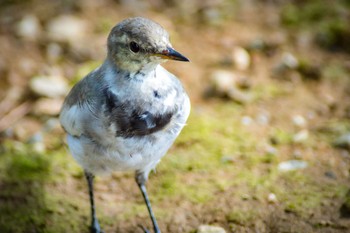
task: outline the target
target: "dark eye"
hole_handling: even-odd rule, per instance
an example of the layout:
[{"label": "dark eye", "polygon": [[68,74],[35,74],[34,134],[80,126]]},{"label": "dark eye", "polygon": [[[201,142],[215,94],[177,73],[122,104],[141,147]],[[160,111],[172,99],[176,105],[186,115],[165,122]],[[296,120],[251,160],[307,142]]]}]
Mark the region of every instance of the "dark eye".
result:
[{"label": "dark eye", "polygon": [[130,42],[129,46],[131,51],[135,53],[138,53],[140,51],[140,47],[139,46],[136,42],[132,41],[133,42]]}]

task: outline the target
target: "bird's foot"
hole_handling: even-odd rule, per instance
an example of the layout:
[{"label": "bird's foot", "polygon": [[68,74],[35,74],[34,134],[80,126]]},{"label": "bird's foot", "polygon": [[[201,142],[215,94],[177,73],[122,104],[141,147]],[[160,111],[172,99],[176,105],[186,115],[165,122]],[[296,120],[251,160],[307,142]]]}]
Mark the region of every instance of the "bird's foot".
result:
[{"label": "bird's foot", "polygon": [[91,233],[104,233],[101,229],[97,229],[93,227],[91,227]]},{"label": "bird's foot", "polygon": [[93,221],[90,229],[91,233],[104,233],[101,229],[99,224],[98,221],[95,221],[94,223]]}]

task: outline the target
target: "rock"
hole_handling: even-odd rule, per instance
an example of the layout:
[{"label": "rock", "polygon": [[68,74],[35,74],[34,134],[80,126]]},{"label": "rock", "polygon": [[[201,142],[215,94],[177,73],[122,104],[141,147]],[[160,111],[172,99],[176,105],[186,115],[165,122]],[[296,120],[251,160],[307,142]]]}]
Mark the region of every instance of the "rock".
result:
[{"label": "rock", "polygon": [[299,63],[298,59],[292,54],[290,53],[284,53],[282,57],[282,61],[281,59],[282,64],[283,64],[287,67],[291,69],[296,69],[298,67]]},{"label": "rock", "polygon": [[240,47],[235,47],[233,50],[232,55],[234,64],[237,69],[242,70],[246,70],[249,68],[250,64],[250,56],[249,54],[244,48]]},{"label": "rock", "polygon": [[243,125],[248,126],[252,124],[253,123],[253,119],[249,116],[243,116],[241,119],[242,126]]},{"label": "rock", "polygon": [[28,143],[32,144],[34,151],[38,152],[39,153],[44,153],[46,149],[46,147],[43,141],[43,136],[41,132],[39,132],[35,134],[30,138],[29,137]]},{"label": "rock", "polygon": [[30,83],[30,87],[33,92],[38,95],[48,97],[55,98],[64,96],[68,93],[69,89],[68,85],[66,81],[63,77],[55,75],[51,76],[38,76],[31,79]]},{"label": "rock", "polygon": [[306,141],[309,137],[309,131],[307,130],[302,130],[300,131],[293,136],[293,142],[298,143],[302,143]]},{"label": "rock", "polygon": [[51,118],[47,120],[43,126],[43,131],[46,132],[57,131],[55,130],[61,129],[61,126],[58,118]]},{"label": "rock", "polygon": [[290,161],[281,162],[278,166],[278,170],[282,172],[298,170],[306,168],[308,165],[309,164],[305,161],[299,160],[288,160]]},{"label": "rock", "polygon": [[236,161],[235,157],[234,156],[224,155],[223,157],[222,155],[221,162],[226,164],[227,163],[235,163]]},{"label": "rock", "polygon": [[270,120],[270,114],[266,113],[261,113],[257,115],[256,120],[260,125],[267,126],[269,124]]},{"label": "rock", "polygon": [[276,195],[273,193],[269,193],[268,195],[268,199],[267,197],[269,203],[273,203],[271,204],[276,203],[278,202]]},{"label": "rock", "polygon": [[73,43],[77,42],[85,36],[88,31],[88,26],[89,26],[87,22],[75,16],[69,15],[60,15],[52,20],[48,23],[47,30],[49,38],[55,41],[64,42],[68,42]]},{"label": "rock", "polygon": [[274,75],[278,75],[283,74],[290,70],[295,70],[298,68],[299,64],[299,62],[295,56],[290,53],[284,53],[279,63],[276,65],[275,66],[273,70]]},{"label": "rock", "polygon": [[253,40],[248,44],[248,50],[252,52],[256,51],[258,52],[262,52],[268,55],[271,55],[275,53],[278,47],[278,45],[271,42],[267,42],[266,40],[259,38],[257,38]]},{"label": "rock", "polygon": [[16,26],[16,31],[18,35],[26,39],[30,40],[34,40],[38,39],[42,31],[42,29],[40,23],[38,19],[35,15],[25,15]]},{"label": "rock", "polygon": [[216,70],[211,74],[210,78],[214,89],[217,93],[224,94],[229,92],[229,90],[235,86],[237,82],[237,76],[232,72],[227,71],[223,70]]},{"label": "rock", "polygon": [[211,86],[210,90],[211,94],[217,96],[230,99],[240,104],[244,104],[252,100],[252,96],[246,91],[239,89],[242,87],[246,88],[248,87],[243,85],[249,85],[247,81],[242,81],[247,78],[240,77],[235,73],[223,70],[217,70],[212,73],[210,77],[211,81]]},{"label": "rock", "polygon": [[226,232],[223,228],[216,226],[205,225],[201,225],[201,227],[200,225],[197,231],[197,233],[226,233]]},{"label": "rock", "polygon": [[245,92],[242,91],[236,88],[232,88],[228,91],[227,95],[229,98],[230,99],[240,104],[246,104],[252,101],[253,98],[252,97],[249,93]]},{"label": "rock", "polygon": [[58,115],[62,106],[63,102],[63,98],[57,98],[53,99],[47,98],[39,98],[34,105],[33,110],[34,114],[39,115],[52,115],[50,116]]},{"label": "rock", "polygon": [[301,127],[305,127],[307,123],[306,119],[303,116],[299,115],[294,115],[292,118],[293,124],[296,126]]},{"label": "rock", "polygon": [[63,50],[61,46],[59,44],[55,43],[49,43],[46,49],[46,55],[48,59],[48,60],[52,61],[56,61],[57,60],[62,56]]},{"label": "rock", "polygon": [[266,145],[265,149],[264,150],[267,155],[272,155],[276,156],[278,152],[278,151],[275,146],[274,148],[272,145]]},{"label": "rock", "polygon": [[345,133],[347,134],[344,134],[339,137],[333,142],[333,146],[339,148],[350,150],[350,133]]}]

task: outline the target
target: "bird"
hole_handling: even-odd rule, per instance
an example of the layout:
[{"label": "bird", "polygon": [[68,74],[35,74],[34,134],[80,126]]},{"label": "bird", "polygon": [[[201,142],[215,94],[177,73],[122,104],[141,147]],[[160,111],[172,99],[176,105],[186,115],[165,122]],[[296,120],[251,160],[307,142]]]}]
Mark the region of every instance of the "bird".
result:
[{"label": "bird", "polygon": [[[84,171],[88,186],[91,211],[91,219],[90,232],[95,233],[103,233],[96,214],[93,186],[95,176],[109,174],[118,171],[135,173],[135,180],[140,190],[146,205],[155,233],[161,232],[151,206],[146,187],[149,174],[156,166],[172,145],[185,125],[190,113],[190,100],[183,86],[178,78],[160,65],[166,61],[171,60],[187,62],[190,60],[174,49],[170,42],[168,32],[159,24],[150,19],[139,17],[125,19],[111,29],[107,41],[107,54],[103,63],[73,86],[65,99],[59,116],[62,127],[66,133],[66,140],[71,154]],[[147,228],[141,226],[144,232],[149,232]]]}]

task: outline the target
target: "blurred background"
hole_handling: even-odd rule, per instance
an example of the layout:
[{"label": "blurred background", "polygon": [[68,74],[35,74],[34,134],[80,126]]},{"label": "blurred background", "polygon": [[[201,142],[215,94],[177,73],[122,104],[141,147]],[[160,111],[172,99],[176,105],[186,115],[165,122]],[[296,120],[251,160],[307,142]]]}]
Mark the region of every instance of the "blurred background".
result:
[{"label": "blurred background", "polygon": [[[148,185],[151,200],[162,231],[171,233],[248,232],[350,232],[350,193],[349,189],[350,147],[350,0],[325,1],[321,0],[215,0],[209,1],[141,0],[65,0],[61,1],[47,0],[1,0],[0,5],[0,232],[87,232],[90,219],[87,189],[82,170],[70,155],[57,117],[65,96],[74,84],[104,61],[106,54],[106,38],[111,28],[125,18],[135,16],[147,17],[160,23],[170,34],[173,46],[190,59],[191,63],[169,62],[163,65],[179,77],[191,97],[192,111],[187,125],[173,147],[151,175]],[[142,232],[138,225],[150,226],[147,210],[131,173],[116,173],[109,177],[97,177],[95,190],[98,215],[105,232]]]}]

